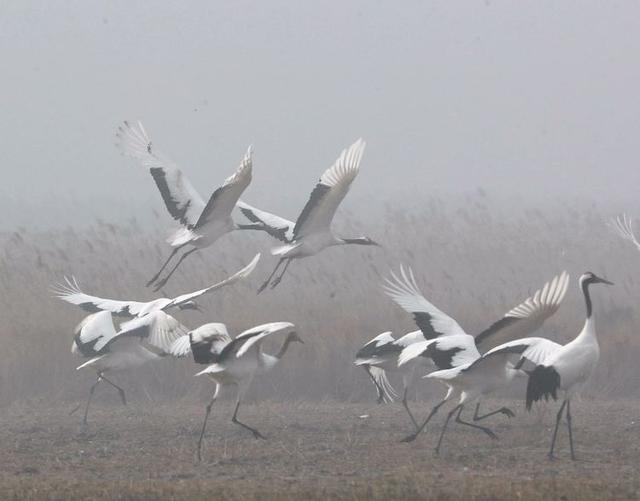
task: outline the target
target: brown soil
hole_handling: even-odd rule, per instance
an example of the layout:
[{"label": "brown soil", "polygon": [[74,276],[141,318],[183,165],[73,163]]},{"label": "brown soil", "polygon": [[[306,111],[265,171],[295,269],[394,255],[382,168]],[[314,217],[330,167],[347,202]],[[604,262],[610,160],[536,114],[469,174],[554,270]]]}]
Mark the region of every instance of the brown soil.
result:
[{"label": "brown soil", "polygon": [[[240,419],[257,427],[269,440],[255,440],[251,434],[230,422],[232,408],[230,402],[217,403],[210,421],[202,464],[195,463],[195,447],[204,407],[190,402],[145,406],[132,402],[127,408],[98,398],[87,428],[82,429],[80,412],[69,416],[69,408],[21,404],[1,411],[0,497],[4,499],[243,499],[412,498],[435,499],[624,499],[640,497],[640,426],[636,420],[640,412],[639,402],[574,402],[573,409],[578,461],[570,461],[565,427],[560,428],[559,459],[552,462],[545,458],[557,405],[527,415],[519,402],[510,404],[518,416],[510,420],[500,415],[487,419],[487,423],[501,438],[494,442],[481,432],[453,424],[439,457],[432,452],[444,414],[438,417],[426,434],[410,445],[398,442],[410,429],[408,419],[399,405],[258,402],[241,407]],[[425,415],[427,403],[412,403],[419,416]],[[486,403],[486,409],[499,402]]]}]

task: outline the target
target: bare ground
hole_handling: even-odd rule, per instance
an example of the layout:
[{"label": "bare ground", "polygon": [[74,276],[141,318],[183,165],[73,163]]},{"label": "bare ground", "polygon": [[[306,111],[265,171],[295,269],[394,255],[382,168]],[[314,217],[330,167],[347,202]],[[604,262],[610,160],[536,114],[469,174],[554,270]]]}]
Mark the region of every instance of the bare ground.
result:
[{"label": "bare ground", "polygon": [[[370,499],[411,498],[434,499],[634,499],[640,497],[640,427],[638,420],[640,402],[575,402],[573,406],[578,462],[569,461],[566,428],[560,428],[559,460],[551,462],[545,458],[557,405],[527,415],[519,403],[509,403],[518,416],[510,420],[500,415],[486,420],[501,439],[495,442],[479,431],[453,425],[439,457],[432,452],[444,414],[438,417],[425,435],[410,445],[398,442],[410,429],[408,419],[399,405],[378,406],[374,404],[257,402],[241,408],[241,419],[259,428],[269,439],[265,441],[255,440],[249,433],[230,422],[232,405],[225,401],[214,406],[201,465],[195,462],[195,447],[204,407],[190,402],[172,404],[119,406],[115,400],[97,401],[87,428],[82,427],[79,413],[69,416],[70,405],[52,407],[32,402],[1,410],[0,498],[7,499],[301,499]],[[419,416],[425,415],[427,403],[412,403]]]}]

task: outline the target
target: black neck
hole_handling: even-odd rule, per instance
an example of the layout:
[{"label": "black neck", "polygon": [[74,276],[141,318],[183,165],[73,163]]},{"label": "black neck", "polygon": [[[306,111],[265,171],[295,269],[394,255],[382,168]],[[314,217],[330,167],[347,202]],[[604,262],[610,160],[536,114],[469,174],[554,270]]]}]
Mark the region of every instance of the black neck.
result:
[{"label": "black neck", "polygon": [[590,318],[592,314],[592,302],[590,297],[589,288],[590,283],[587,279],[582,284],[582,290],[584,295],[586,306],[587,318]]},{"label": "black neck", "polygon": [[290,343],[292,342],[292,338],[288,336],[281,347],[277,354],[274,356],[278,359],[280,359],[283,357],[286,352],[288,348]]}]

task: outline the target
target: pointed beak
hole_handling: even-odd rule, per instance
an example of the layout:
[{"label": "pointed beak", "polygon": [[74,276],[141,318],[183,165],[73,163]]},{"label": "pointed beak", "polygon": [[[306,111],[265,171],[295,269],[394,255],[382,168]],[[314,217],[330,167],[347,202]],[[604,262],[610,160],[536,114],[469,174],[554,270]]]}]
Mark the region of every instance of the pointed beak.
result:
[{"label": "pointed beak", "polygon": [[610,281],[603,278],[598,277],[598,281],[601,283],[603,283],[609,285],[614,285],[614,283]]}]

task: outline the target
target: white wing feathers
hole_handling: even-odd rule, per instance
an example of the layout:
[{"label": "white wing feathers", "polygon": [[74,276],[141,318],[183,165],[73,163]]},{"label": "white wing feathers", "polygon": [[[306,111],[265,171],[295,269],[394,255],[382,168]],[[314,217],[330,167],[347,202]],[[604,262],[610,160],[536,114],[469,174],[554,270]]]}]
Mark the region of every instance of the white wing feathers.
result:
[{"label": "white wing feathers", "polygon": [[426,299],[418,288],[411,268],[406,269],[401,265],[399,276],[391,271],[391,278],[386,280],[383,289],[398,305],[406,311],[413,314],[416,324],[422,331],[426,339],[432,339],[440,336],[467,335],[455,320],[440,310]]},{"label": "white wing feathers", "polygon": [[171,346],[169,350],[169,354],[176,357],[184,357],[200,348],[206,350],[206,354],[198,353],[194,354],[194,358],[198,358],[197,363],[207,363],[212,355],[218,355],[231,340],[225,324],[219,323],[209,323],[201,326],[176,340]]},{"label": "white wing feathers", "polygon": [[318,183],[312,192],[308,201],[297,220],[294,230],[294,239],[318,232],[329,231],[332,220],[339,205],[346,195],[359,170],[361,160],[366,144],[363,139],[358,139],[355,143],[343,151],[334,164],[323,173]]},{"label": "white wing feathers", "polygon": [[269,234],[273,237],[283,242],[288,243],[293,240],[293,230],[295,226],[295,222],[290,221],[274,214],[254,207],[242,201],[238,201],[236,204],[242,214],[251,222],[261,226],[261,229]]},{"label": "white wing feathers", "polygon": [[538,337],[529,337],[508,342],[500,345],[490,350],[468,367],[464,369],[464,372],[471,371],[492,371],[496,369],[500,370],[505,368],[507,363],[510,363],[518,369],[527,361],[535,366],[544,362],[547,358],[558,350],[562,346],[557,343],[547,339]]},{"label": "white wing feathers", "polygon": [[117,136],[119,140],[118,145],[124,154],[131,157],[140,163],[143,167],[148,168],[160,192],[166,207],[171,216],[185,226],[191,227],[195,225],[205,207],[205,202],[182,172],[179,167],[155,149],[141,122],[132,123],[125,121],[118,129]]},{"label": "white wing feathers", "polygon": [[235,338],[236,340],[248,338],[236,352],[236,357],[239,358],[249,351],[251,347],[256,346],[267,336],[275,333],[284,332],[290,332],[295,328],[294,324],[287,322],[274,322],[257,326],[243,332]]},{"label": "white wing feathers", "polygon": [[613,219],[609,222],[609,226],[623,239],[632,243],[640,251],[640,242],[636,237],[633,230],[633,220],[625,214],[622,214]]},{"label": "white wing feathers", "polygon": [[96,354],[112,339],[117,335],[110,312],[99,312],[87,316],[78,324],[74,331],[74,341],[72,345],[72,352],[81,354],[85,356],[92,356]]},{"label": "white wing feathers", "polygon": [[86,294],[81,290],[75,277],[64,277],[64,283],[55,284],[52,288],[52,292],[55,297],[72,304],[79,306],[84,310],[93,313],[100,311],[108,311],[116,315],[129,316],[137,316],[148,303],[143,302],[106,299]]},{"label": "white wing feathers", "polygon": [[188,329],[171,316],[161,311],[157,311],[140,318],[136,318],[122,324],[121,328],[116,337],[109,341],[109,344],[117,342],[118,338],[125,337],[138,337],[143,344],[150,349],[158,354],[164,355],[169,354],[173,343],[182,336],[188,333]]},{"label": "white wing feathers", "polygon": [[558,310],[566,294],[569,283],[569,274],[565,271],[556,276],[523,302],[506,313],[504,317],[476,336],[476,343],[481,351],[485,352],[498,345],[509,341],[528,336],[542,326],[544,322]]},{"label": "white wing feathers", "polygon": [[214,291],[225,286],[233,284],[239,280],[247,277],[252,273],[260,259],[261,255],[259,252],[250,263],[233,275],[209,287],[193,292],[178,296],[169,302],[164,308],[165,309],[171,307],[180,305],[203,295]]},{"label": "white wing feathers", "polygon": [[194,228],[200,228],[215,221],[222,221],[225,217],[229,217],[244,190],[248,187],[252,178],[252,157],[253,149],[250,145],[237,170],[230,176],[225,181],[211,196],[195,224]]}]

